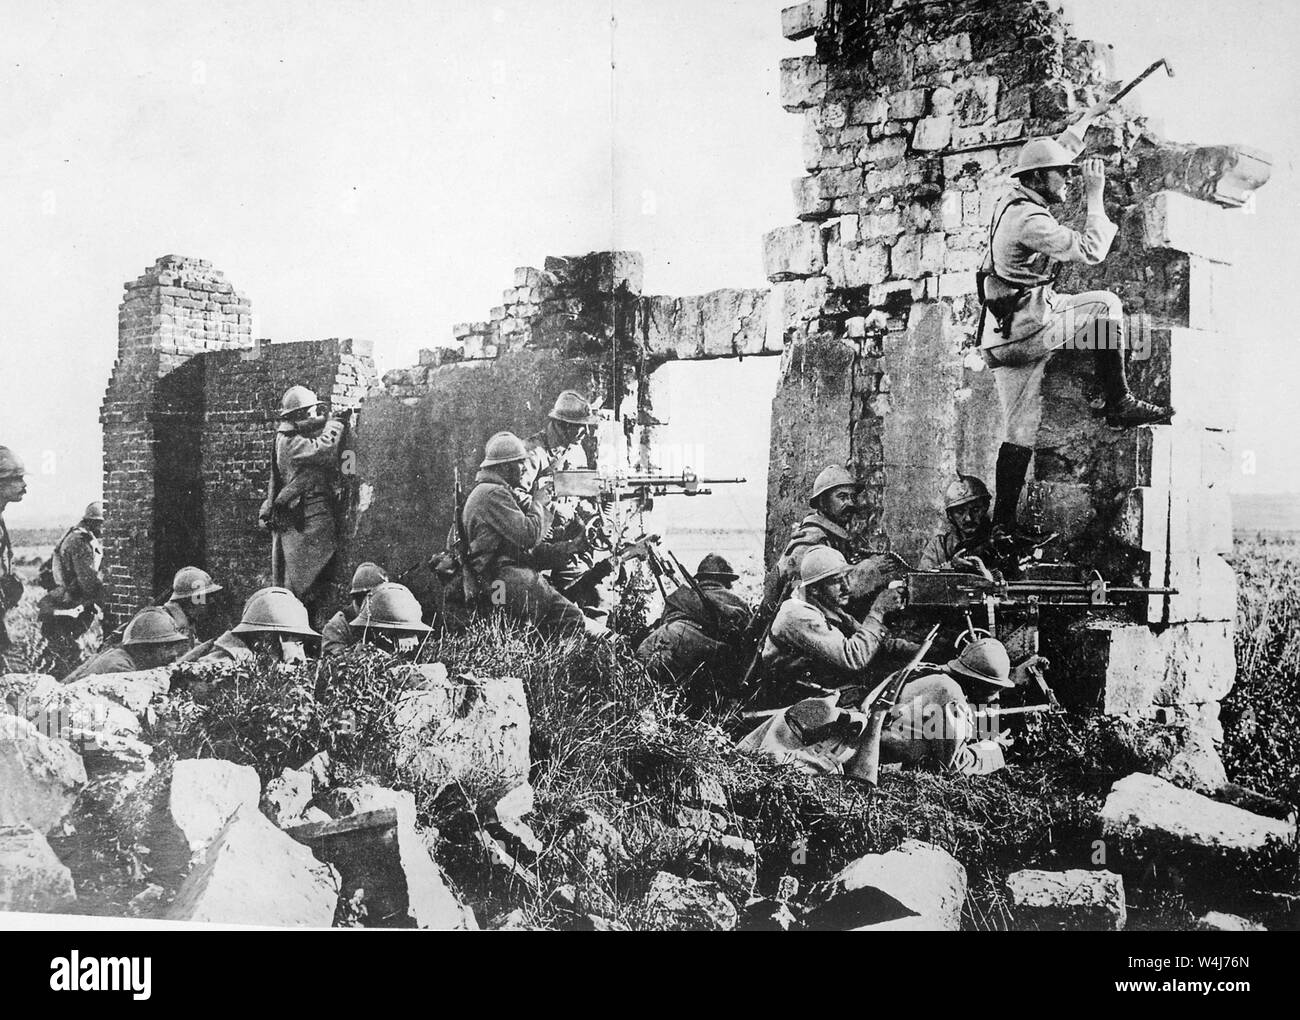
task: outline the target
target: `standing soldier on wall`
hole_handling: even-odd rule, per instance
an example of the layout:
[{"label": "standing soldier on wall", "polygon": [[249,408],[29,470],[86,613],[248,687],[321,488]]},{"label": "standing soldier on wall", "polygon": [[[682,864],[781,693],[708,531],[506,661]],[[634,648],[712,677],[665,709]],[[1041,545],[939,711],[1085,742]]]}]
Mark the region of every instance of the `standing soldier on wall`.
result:
[{"label": "standing soldier on wall", "polygon": [[79,523],[65,533],[55,548],[50,563],[54,587],[42,599],[38,608],[43,636],[62,673],[80,660],[79,640],[93,623],[102,606],[105,588],[99,573],[103,552],[101,541],[105,512],[101,502],[95,501],[88,505]]},{"label": "standing soldier on wall", "polygon": [[1036,536],[1019,533],[1016,521],[1017,505],[1033,453],[1042,416],[1042,386],[1046,367],[1054,352],[1064,347],[1080,347],[1094,351],[1097,381],[1105,397],[1104,415],[1109,425],[1128,428],[1167,420],[1174,411],[1135,398],[1129,390],[1124,360],[1123,309],[1119,298],[1108,290],[1061,296],[1054,291],[1055,274],[1061,263],[1101,264],[1108,253],[1117,231],[1104,206],[1104,164],[1099,158],[1087,159],[1082,166],[1087,213],[1082,233],[1060,224],[1048,207],[1066,202],[1069,189],[1067,174],[1074,169],[1088,127],[1108,106],[1104,102],[1090,109],[1083,119],[1056,138],[1034,138],[1023,147],[1013,174],[1018,186],[997,205],[990,227],[990,246],[979,274],[981,295],[990,325],[980,338],[984,360],[993,369],[1006,432],[997,458],[993,523],[997,540],[1013,545],[1032,543]]},{"label": "standing soldier on wall", "polygon": [[[558,396],[543,428],[525,440],[527,455],[523,463],[520,480],[515,492],[520,505],[526,510],[531,506],[531,494],[539,479],[549,479],[555,471],[587,468],[591,466],[583,441],[591,428],[599,424],[600,419],[592,413],[590,403],[574,390],[566,390]],[[587,521],[598,515],[598,509],[575,498],[553,499],[550,505],[552,523],[544,541],[557,542],[579,538]],[[563,590],[585,574],[593,564],[592,553],[588,550],[576,553],[551,571],[551,581],[557,589]]]},{"label": "standing soldier on wall", "polygon": [[5,612],[18,605],[24,590],[23,580],[14,572],[12,547],[8,531],[3,518],[3,514],[9,503],[21,501],[26,492],[25,469],[22,461],[8,447],[0,446],[0,655],[12,645],[4,619]]},{"label": "standing soldier on wall", "polygon": [[273,531],[273,578],[276,585],[285,587],[307,606],[312,617],[319,615],[335,568],[338,539],[336,513],[341,486],[340,469],[341,444],[352,409],[328,416],[319,413],[323,403],[308,387],[295,385],[283,395],[275,441],[269,494],[260,511],[260,523]]}]

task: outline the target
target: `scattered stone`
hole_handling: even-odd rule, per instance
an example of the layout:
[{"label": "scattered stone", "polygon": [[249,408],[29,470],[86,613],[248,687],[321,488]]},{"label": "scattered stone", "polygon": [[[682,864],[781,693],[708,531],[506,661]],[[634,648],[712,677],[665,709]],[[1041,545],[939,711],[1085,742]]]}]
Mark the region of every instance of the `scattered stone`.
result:
[{"label": "scattered stone", "polygon": [[660,838],[657,845],[666,869],[685,875],[716,882],[733,902],[746,903],[753,895],[757,880],[758,855],[753,841],[738,837],[678,828],[667,830]]},{"label": "scattered stone", "polygon": [[1127,917],[1123,881],[1120,875],[1111,872],[1073,869],[1062,872],[1027,869],[1008,875],[1007,888],[1018,915],[1040,929],[1054,929],[1123,930]]},{"label": "scattered stone", "polygon": [[1181,746],[1174,755],[1156,774],[1159,778],[1164,779],[1181,788],[1212,796],[1224,788],[1228,782],[1225,767],[1211,738],[1202,728],[1185,728],[1185,735]]},{"label": "scattered stone", "polygon": [[322,751],[296,770],[286,768],[280,777],[269,782],[261,796],[261,809],[273,823],[282,828],[308,821],[304,816],[315,796],[327,786],[329,774],[329,757],[327,752]]},{"label": "scattered stone", "polygon": [[1152,776],[1136,773],[1118,781],[1113,785],[1100,813],[1103,838],[1122,838],[1143,847],[1178,848],[1195,850],[1251,852],[1261,850],[1270,843],[1295,841],[1296,831],[1295,823],[1260,816],[1230,805],[1220,803]]},{"label": "scattered stone", "polygon": [[716,884],[681,878],[670,873],[661,871],[655,875],[643,903],[647,924],[655,930],[678,931],[732,931],[736,926],[739,917],[736,908]]},{"label": "scattered stone", "polygon": [[530,723],[522,681],[516,678],[477,679],[465,677],[447,681],[444,670],[416,667],[425,671],[426,688],[408,691],[399,698],[395,710],[398,765],[409,768],[419,782],[431,787],[433,797],[454,783],[471,794],[478,808],[489,809],[503,796],[528,780]]},{"label": "scattered stone", "polygon": [[738,922],[738,929],[748,931],[781,931],[800,930],[803,926],[802,922],[792,909],[789,903],[777,897],[752,899],[745,905]]},{"label": "scattered stone", "polygon": [[505,846],[484,829],[479,829],[474,836],[486,854],[490,864],[503,871],[512,878],[522,882],[533,895],[540,893],[541,881],[537,874],[516,859]]},{"label": "scattered stone", "polygon": [[804,920],[812,930],[959,930],[967,883],[966,869],[947,852],[931,844],[909,839],[887,854],[869,854],[851,863],[830,881],[815,888],[808,898],[813,905]]},{"label": "scattered stone", "polygon": [[261,791],[260,779],[253,768],[217,759],[187,759],[174,762],[168,805],[172,820],[185,836],[192,853],[196,853],[208,846],[240,807],[258,808]]},{"label": "scattered stone", "polygon": [[1203,929],[1219,931],[1268,931],[1265,926],[1233,914],[1215,911],[1211,911],[1198,919],[1198,923]]},{"label": "scattered stone", "polygon": [[329,821],[295,826],[285,831],[337,868],[342,880],[341,899],[350,900],[361,890],[360,903],[364,910],[362,926],[443,930],[477,930],[472,911],[460,904],[448,888],[442,873],[416,828],[415,795],[372,785],[328,791],[323,808],[336,816]]},{"label": "scattered stone", "polygon": [[520,908],[516,908],[505,915],[497,918],[489,925],[489,930],[504,931],[522,931],[533,930],[527,922],[525,912]]},{"label": "scattered stone", "polygon": [[588,877],[594,883],[607,887],[612,883],[618,866],[627,859],[621,835],[608,820],[595,811],[583,810],[573,816],[570,828],[559,841],[557,849],[570,857],[578,873]]},{"label": "scattered stone", "polygon": [[0,911],[55,912],[75,902],[76,896],[71,872],[59,860],[41,833],[28,824],[0,824]]},{"label": "scattered stone", "polygon": [[707,776],[696,776],[693,781],[683,786],[678,806],[672,817],[673,823],[682,828],[720,834],[727,830],[729,809],[725,790],[715,778]]},{"label": "scattered stone", "polygon": [[150,882],[146,888],[132,898],[127,905],[127,915],[134,917],[151,917],[155,915],[165,895],[164,887]]},{"label": "scattered stone", "polygon": [[29,825],[42,834],[50,832],[68,815],[87,779],[82,759],[66,742],[40,733],[34,725],[14,715],[0,714],[0,825]]},{"label": "scattered stone", "polygon": [[317,860],[307,848],[282,832],[257,810],[255,799],[252,804],[242,803],[222,826],[201,860],[187,876],[166,916],[169,920],[292,927],[329,927],[334,918],[339,892],[339,877],[332,867]]},{"label": "scattered stone", "polygon": [[157,773],[152,757],[153,747],[131,737],[103,737],[95,748],[86,750],[82,757],[88,779],[79,804],[79,809],[93,811],[107,819],[117,818],[126,808],[132,797]]},{"label": "scattered stone", "polygon": [[63,691],[78,695],[86,694],[106,698],[135,714],[138,718],[143,716],[147,708],[156,697],[166,694],[170,687],[170,671],[167,667],[148,670],[90,676],[63,686]]},{"label": "scattered stone", "polygon": [[136,714],[107,697],[73,685],[65,686],[41,676],[21,698],[20,714],[46,735],[65,740],[79,749],[93,748],[103,739],[117,736],[138,737],[142,725]]}]

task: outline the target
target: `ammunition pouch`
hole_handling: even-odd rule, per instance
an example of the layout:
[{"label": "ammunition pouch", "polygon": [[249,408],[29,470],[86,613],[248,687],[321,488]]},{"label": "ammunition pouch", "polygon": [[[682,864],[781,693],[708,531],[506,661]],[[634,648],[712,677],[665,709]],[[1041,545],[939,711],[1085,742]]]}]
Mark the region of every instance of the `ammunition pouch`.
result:
[{"label": "ammunition pouch", "polygon": [[[1010,284],[990,272],[981,270],[976,272],[976,286],[979,299],[988,313],[994,318],[998,333],[1006,340],[1010,340],[1012,323],[1015,313],[1028,305],[1033,289]],[[1011,292],[994,298],[987,297],[986,283],[989,278],[993,278],[1004,287],[1011,288]]]}]

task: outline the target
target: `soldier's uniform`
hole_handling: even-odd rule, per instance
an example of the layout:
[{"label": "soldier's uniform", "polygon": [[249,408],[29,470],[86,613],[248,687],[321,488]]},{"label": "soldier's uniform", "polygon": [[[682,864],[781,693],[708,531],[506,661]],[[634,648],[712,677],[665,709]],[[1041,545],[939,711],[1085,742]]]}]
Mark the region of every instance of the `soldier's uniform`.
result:
[{"label": "soldier's uniform", "polygon": [[346,612],[339,611],[325,623],[321,630],[322,642],[322,657],[329,657],[340,654],[358,643],[360,639],[360,633],[350,626]]},{"label": "soldier's uniform", "polygon": [[52,558],[52,570],[56,587],[42,598],[38,608],[42,633],[50,651],[61,665],[74,662],[81,657],[78,642],[94,622],[97,609],[102,605],[105,587],[99,573],[103,552],[101,541],[86,524],[96,503],[87,509],[87,518],[66,532],[55,548]]},{"label": "soldier's uniform", "polygon": [[24,590],[22,579],[16,573],[13,566],[13,555],[10,537],[2,515],[0,518],[0,654],[11,646],[5,619],[6,611],[17,606]]},{"label": "soldier's uniform", "polygon": [[135,662],[128,649],[121,645],[99,651],[64,678],[63,683],[70,683],[88,676],[136,671],[141,668]]},{"label": "soldier's uniform", "polygon": [[680,587],[667,598],[661,622],[638,647],[637,654],[657,682],[682,686],[689,705],[699,708],[715,706],[738,670],[736,637],[744,633],[753,617],[749,606],[721,582],[697,575],[697,583],[716,613],[717,621],[689,586]]},{"label": "soldier's uniform", "polygon": [[490,465],[479,470],[462,512],[463,523],[469,547],[465,594],[470,604],[486,607],[499,607],[517,619],[528,621],[545,633],[587,629],[587,619],[578,606],[562,596],[538,570],[563,564],[574,551],[569,543],[544,544],[542,540],[550,525],[550,515],[540,503],[534,503],[526,510],[521,507],[509,482]]},{"label": "soldier's uniform", "polygon": [[181,658],[178,662],[204,664],[228,662],[243,662],[250,661],[255,657],[252,650],[234,631],[227,631],[213,639],[197,646]]}]

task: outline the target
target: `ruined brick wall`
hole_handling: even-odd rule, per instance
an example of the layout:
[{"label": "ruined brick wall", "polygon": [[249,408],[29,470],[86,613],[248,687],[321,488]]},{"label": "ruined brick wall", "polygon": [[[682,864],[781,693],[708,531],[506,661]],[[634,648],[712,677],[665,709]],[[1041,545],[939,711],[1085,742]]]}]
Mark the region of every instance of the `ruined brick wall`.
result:
[{"label": "ruined brick wall", "polygon": [[[793,183],[797,223],[766,234],[765,255],[786,346],[784,380],[776,399],[769,487],[768,555],[773,556],[805,509],[804,496],[823,464],[845,460],[865,483],[870,513],[859,525],[865,540],[914,560],[928,536],[943,526],[942,492],[958,470],[989,480],[1002,426],[990,372],[976,370],[962,356],[979,312],[973,291],[993,209],[1026,138],[1057,133],[1117,86],[1109,46],[1074,38],[1057,10],[1034,0],[987,3],[974,0],[815,0],[785,9],[782,28],[790,39],[815,38],[816,53],[782,61],[781,98],[787,110],[803,115],[806,176]],[[1054,358],[1045,383],[1046,412],[1023,512],[1042,526],[1064,533],[1061,554],[1120,581],[1176,585],[1180,596],[1151,600],[1143,622],[1094,620],[1071,637],[1079,698],[1116,710],[1150,714],[1171,706],[1209,719],[1232,680],[1233,573],[1219,555],[1231,545],[1227,479],[1233,399],[1229,388],[1233,343],[1221,334],[1231,290],[1229,237],[1243,225],[1238,207],[1269,175],[1267,156],[1239,146],[1200,147],[1168,143],[1129,105],[1112,112],[1088,132],[1088,150],[1108,162],[1107,209],[1121,229],[1111,255],[1100,268],[1071,267],[1059,279],[1062,292],[1111,288],[1135,314],[1131,373],[1136,389],[1179,408],[1173,425],[1123,432],[1107,428],[1092,414],[1092,357],[1073,353]],[[1077,222],[1075,206],[1059,215]]]},{"label": "ruined brick wall", "polygon": [[101,410],[104,437],[105,575],[110,588],[106,614],[115,623],[165,589],[173,573],[197,547],[201,559],[203,505],[198,450],[203,420],[203,375],[196,356],[251,344],[251,313],[247,301],[206,261],[171,255],[159,258],[140,278],[127,284],[119,313],[118,355]]}]

